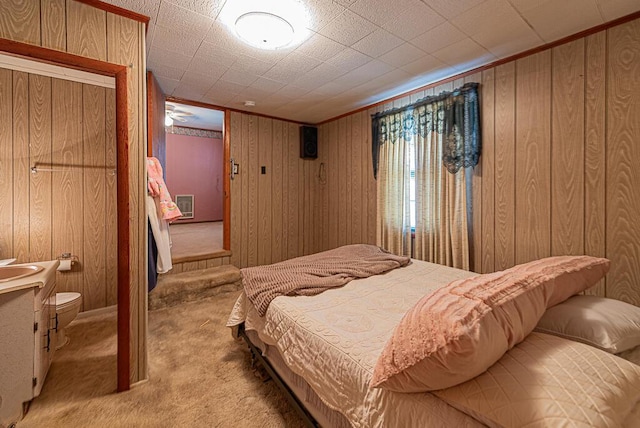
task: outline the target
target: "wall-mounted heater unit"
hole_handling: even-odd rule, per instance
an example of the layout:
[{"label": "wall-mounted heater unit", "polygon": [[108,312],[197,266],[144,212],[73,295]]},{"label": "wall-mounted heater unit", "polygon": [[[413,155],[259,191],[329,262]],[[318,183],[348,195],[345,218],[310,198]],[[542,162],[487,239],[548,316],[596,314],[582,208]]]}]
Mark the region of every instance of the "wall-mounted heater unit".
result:
[{"label": "wall-mounted heater unit", "polygon": [[190,219],[194,218],[194,195],[175,195],[175,202],[183,215],[178,219]]}]

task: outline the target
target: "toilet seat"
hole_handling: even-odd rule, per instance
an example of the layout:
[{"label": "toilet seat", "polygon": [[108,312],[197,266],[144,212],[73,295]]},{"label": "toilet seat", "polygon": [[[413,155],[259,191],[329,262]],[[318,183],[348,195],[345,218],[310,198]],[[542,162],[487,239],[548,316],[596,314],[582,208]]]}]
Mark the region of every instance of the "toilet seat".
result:
[{"label": "toilet seat", "polygon": [[82,294],[75,292],[62,292],[60,293],[56,293],[56,306],[57,310],[63,309],[78,304]]}]

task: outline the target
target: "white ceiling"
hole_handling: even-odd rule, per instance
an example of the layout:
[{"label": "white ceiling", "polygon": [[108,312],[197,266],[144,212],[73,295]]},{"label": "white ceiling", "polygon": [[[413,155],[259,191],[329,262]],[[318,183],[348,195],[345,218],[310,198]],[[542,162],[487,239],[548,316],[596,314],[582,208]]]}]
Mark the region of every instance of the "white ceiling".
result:
[{"label": "white ceiling", "polygon": [[[553,41],[640,10],[640,0],[303,0],[310,17],[310,37],[300,45],[275,51],[265,51],[243,44],[218,18],[219,13],[234,0],[106,0],[106,2],[149,16],[150,20],[147,36],[148,69],[152,70],[166,95],[311,123],[316,123],[439,80]],[[247,100],[256,101],[256,107],[247,108],[242,104]]]}]

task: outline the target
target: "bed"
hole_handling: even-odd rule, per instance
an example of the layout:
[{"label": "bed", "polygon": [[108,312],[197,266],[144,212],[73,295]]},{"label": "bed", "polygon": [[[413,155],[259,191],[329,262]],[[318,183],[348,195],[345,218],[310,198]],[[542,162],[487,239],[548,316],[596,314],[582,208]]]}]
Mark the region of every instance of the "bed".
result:
[{"label": "bed", "polygon": [[371,386],[372,377],[382,353],[404,317],[420,300],[453,282],[471,279],[477,274],[413,259],[409,265],[327,289],[316,295],[281,295],[270,300],[262,315],[244,291],[238,299],[227,322],[236,337],[242,336],[275,377],[291,394],[307,417],[310,424],[331,427],[426,426],[544,426],[562,424],[577,426],[640,426],[640,367],[594,347],[543,333],[533,332],[512,348],[486,371],[470,380],[455,386],[428,392],[407,393]]}]

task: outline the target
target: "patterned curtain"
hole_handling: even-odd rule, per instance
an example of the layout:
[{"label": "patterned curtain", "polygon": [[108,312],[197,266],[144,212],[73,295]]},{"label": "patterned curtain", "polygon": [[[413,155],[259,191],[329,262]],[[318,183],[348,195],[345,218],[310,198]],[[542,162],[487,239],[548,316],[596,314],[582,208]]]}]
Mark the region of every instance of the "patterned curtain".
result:
[{"label": "patterned curtain", "polygon": [[[409,106],[377,114],[372,117],[372,150],[374,174],[378,182],[378,244],[392,252],[424,260],[468,270],[470,266],[469,256],[469,225],[471,221],[471,168],[478,163],[481,149],[480,138],[478,96],[478,83],[472,83],[454,91],[423,99]],[[409,193],[411,167],[415,170],[415,240],[411,246],[410,208]],[[413,140],[413,157],[409,152]]]},{"label": "patterned curtain", "polygon": [[[377,178],[380,148],[387,142],[394,142],[400,137],[401,133],[417,133],[419,129],[423,132],[436,132],[443,135],[443,143],[442,162],[449,172],[454,173],[458,172],[460,168],[473,167],[478,163],[481,150],[481,139],[479,113],[478,83],[467,83],[462,87],[451,92],[444,92],[438,95],[424,98],[408,106],[379,113],[372,116],[372,152],[374,177]],[[407,128],[407,115],[411,115],[413,122]],[[420,108],[436,104],[438,108],[424,109]]]},{"label": "patterned curtain", "polygon": [[377,189],[378,194],[377,207],[377,241],[382,247],[395,254],[411,256],[411,235],[410,212],[410,160],[408,140],[403,137],[402,126],[395,126],[403,123],[403,113],[396,113],[394,126],[381,128],[380,132],[383,132],[389,143],[382,146],[379,152],[380,166],[378,174]]},{"label": "patterned curtain", "polygon": [[[416,162],[415,194],[416,214],[413,258],[466,270],[470,268],[469,237],[469,220],[470,194],[467,179],[471,177],[471,168],[459,168],[456,173],[451,173],[446,163],[441,162],[446,152],[446,133],[438,131],[444,124],[442,119],[432,121],[420,119],[418,123],[418,129],[415,136]],[[437,112],[443,110],[446,101],[442,100],[420,107],[415,110],[419,118],[438,118]]]}]

